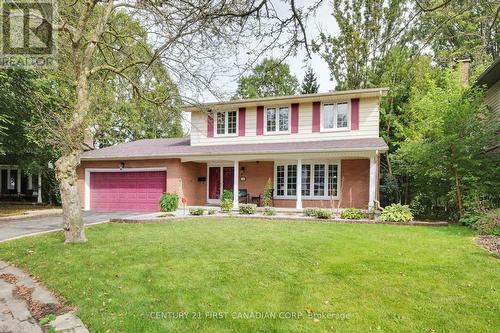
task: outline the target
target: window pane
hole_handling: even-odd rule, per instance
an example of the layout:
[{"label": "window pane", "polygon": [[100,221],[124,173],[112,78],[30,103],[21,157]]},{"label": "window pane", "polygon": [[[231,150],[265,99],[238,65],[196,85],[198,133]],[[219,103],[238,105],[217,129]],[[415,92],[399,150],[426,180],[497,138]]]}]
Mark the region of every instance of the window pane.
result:
[{"label": "window pane", "polygon": [[288,131],[289,125],[289,116],[288,107],[283,107],[279,109],[279,131]]},{"label": "window pane", "polygon": [[347,128],[348,126],[348,104],[346,103],[338,103],[337,106],[337,128]]},{"label": "window pane", "polygon": [[268,132],[272,132],[276,131],[276,109],[274,108],[268,108],[267,111],[267,130]]},{"label": "window pane", "polygon": [[315,165],[314,166],[314,196],[324,196],[325,192],[325,165],[321,164],[317,164]]},{"label": "window pane", "polygon": [[302,188],[302,195],[305,196],[310,196],[310,192],[311,172],[311,165],[307,164],[306,165],[302,165],[302,182],[301,180]]},{"label": "window pane", "polygon": [[216,121],[217,123],[217,134],[225,134],[225,113],[223,112],[218,112]]},{"label": "window pane", "polygon": [[284,172],[285,167],[283,166],[277,166],[277,173],[276,179],[277,179],[276,183],[277,183],[276,195],[280,196],[284,196],[285,192],[285,186],[284,188],[285,180],[285,170]]},{"label": "window pane", "polygon": [[236,133],[237,125],[237,116],[236,111],[230,111],[232,112],[228,112],[228,134],[234,134]]},{"label": "window pane", "polygon": [[291,196],[295,196],[296,194],[296,184],[297,170],[297,166],[295,165],[288,165],[287,176],[287,195]]},{"label": "window pane", "polygon": [[324,104],[323,111],[323,124],[324,128],[334,128],[334,115],[335,105],[333,104]]},{"label": "window pane", "polygon": [[338,166],[336,165],[329,165],[328,168],[328,195],[331,196],[337,196],[338,175]]}]

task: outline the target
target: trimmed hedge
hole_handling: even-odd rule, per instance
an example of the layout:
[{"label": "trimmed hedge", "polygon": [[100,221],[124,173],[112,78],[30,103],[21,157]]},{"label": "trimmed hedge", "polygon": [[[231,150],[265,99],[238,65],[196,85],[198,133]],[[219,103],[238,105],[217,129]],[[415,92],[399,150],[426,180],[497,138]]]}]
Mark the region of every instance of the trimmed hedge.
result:
[{"label": "trimmed hedge", "polygon": [[343,210],[340,217],[343,219],[354,219],[352,220],[358,219],[362,219],[364,216],[363,212],[359,209],[355,208],[348,208],[344,210]]},{"label": "trimmed hedge", "polygon": [[179,196],[175,193],[165,193],[161,196],[160,201],[160,209],[165,212],[170,212],[174,211],[178,208],[179,200]]},{"label": "trimmed hedge", "polygon": [[255,214],[257,206],[254,204],[240,204],[239,207],[239,213],[242,214],[248,215]]},{"label": "trimmed hedge", "polygon": [[189,211],[190,215],[203,215],[204,213],[204,209],[202,208],[193,208],[189,209]]}]

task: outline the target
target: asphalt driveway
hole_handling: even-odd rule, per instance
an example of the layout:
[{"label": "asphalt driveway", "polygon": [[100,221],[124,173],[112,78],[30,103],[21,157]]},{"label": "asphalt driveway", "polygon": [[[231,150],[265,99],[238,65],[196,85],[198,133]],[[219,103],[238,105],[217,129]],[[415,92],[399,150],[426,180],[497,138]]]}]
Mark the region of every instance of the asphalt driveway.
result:
[{"label": "asphalt driveway", "polygon": [[[37,233],[60,230],[62,227],[62,215],[52,215],[54,216],[40,217],[33,217],[11,220],[0,221],[0,242],[10,239]],[[106,213],[102,212],[92,212],[84,211],[83,214],[84,223],[88,225],[107,221],[112,218],[121,218],[142,215],[146,214],[144,212],[140,213],[122,212],[110,212]]]}]

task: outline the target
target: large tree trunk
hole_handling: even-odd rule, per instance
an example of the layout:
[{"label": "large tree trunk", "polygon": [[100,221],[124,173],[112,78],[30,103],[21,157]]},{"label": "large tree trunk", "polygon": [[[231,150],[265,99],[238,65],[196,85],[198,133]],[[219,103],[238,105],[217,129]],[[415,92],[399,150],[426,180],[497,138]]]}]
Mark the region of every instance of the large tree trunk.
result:
[{"label": "large tree trunk", "polygon": [[85,234],[83,221],[81,213],[81,206],[77,183],[77,179],[76,168],[79,163],[80,155],[80,151],[74,151],[60,157],[56,164],[56,177],[59,183],[63,213],[63,227],[66,243],[75,243],[84,242],[87,240]]}]

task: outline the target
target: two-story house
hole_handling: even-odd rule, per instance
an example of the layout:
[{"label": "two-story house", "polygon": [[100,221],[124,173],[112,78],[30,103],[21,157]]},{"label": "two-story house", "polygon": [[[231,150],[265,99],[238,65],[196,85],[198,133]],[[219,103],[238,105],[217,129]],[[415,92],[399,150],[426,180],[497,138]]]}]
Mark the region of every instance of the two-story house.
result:
[{"label": "two-story house", "polygon": [[190,139],[150,139],[121,144],[84,153],[78,172],[82,206],[88,210],[110,210],[153,211],[159,210],[159,198],[163,192],[174,192],[187,199],[188,205],[218,204],[224,189],[234,192],[234,205],[237,206],[243,196],[252,200],[262,195],[267,181],[272,182],[275,207],[303,208],[308,207],[355,207],[367,209],[377,200],[379,180],[379,155],[389,149],[383,139],[379,137],[379,105],[381,96],[387,95],[387,88],[366,89],[303,95],[272,97],[214,103],[185,107],[185,111],[192,113]]}]

